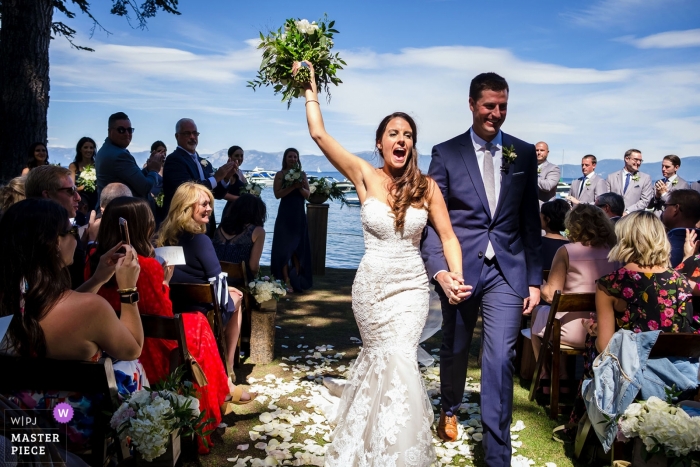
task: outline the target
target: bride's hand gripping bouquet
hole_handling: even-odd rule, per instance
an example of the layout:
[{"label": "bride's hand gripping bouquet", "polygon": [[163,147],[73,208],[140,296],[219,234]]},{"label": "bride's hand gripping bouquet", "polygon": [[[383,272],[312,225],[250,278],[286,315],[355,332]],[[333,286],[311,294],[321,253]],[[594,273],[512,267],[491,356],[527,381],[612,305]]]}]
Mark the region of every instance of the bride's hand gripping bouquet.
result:
[{"label": "bride's hand gripping bouquet", "polygon": [[346,62],[340,58],[338,53],[332,55],[331,50],[334,44],[333,35],[339,32],[333,28],[335,22],[324,19],[310,23],[306,20],[287,19],[283,27],[264,36],[261,31],[259,49],[263,49],[262,62],[255,80],[247,82],[253,90],[265,86],[273,86],[275,94],[282,93],[282,102],[286,101],[289,109],[293,98],[303,96],[304,86],[311,78],[310,70],[305,68],[296,73],[291,72],[295,62],[308,61],[315,64],[315,74],[314,78],[317,89],[325,92],[330,100],[329,84],[337,85],[343,82],[335,75],[337,71],[342,69]]}]

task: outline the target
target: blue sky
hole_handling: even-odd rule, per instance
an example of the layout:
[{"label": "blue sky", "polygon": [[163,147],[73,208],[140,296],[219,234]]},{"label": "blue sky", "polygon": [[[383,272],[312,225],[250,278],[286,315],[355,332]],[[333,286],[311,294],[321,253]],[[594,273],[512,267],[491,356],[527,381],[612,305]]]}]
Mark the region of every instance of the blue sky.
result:
[{"label": "blue sky", "polygon": [[279,28],[287,17],[318,19],[326,12],[340,30],[335,48],[349,64],[339,75],[345,83],[332,90],[332,101],[322,107],[329,132],[351,151],[372,150],[375,127],[384,115],[400,109],[413,115],[419,124],[419,151],[428,154],[433,145],[465,131],[471,123],[467,96],[470,78],[482,71],[497,71],[509,81],[511,92],[505,131],[530,142],[548,141],[554,161],[577,162],[583,154],[592,153],[603,159],[620,157],[631,146],[642,150],[645,160],[655,161],[670,153],[686,156],[700,156],[700,6],[696,0],[490,1],[445,0],[324,2],[180,0],[181,16],[161,14],[149,21],[147,30],[132,29],[124,19],[110,15],[106,3],[94,1],[93,13],[111,35],[97,29],[90,39],[91,20],[81,14],[67,23],[79,32],[77,43],[94,48],[95,52],[76,51],[62,37],[51,42],[51,98],[49,112],[49,146],[71,147],[85,134],[101,143],[106,135],[107,117],[115,111],[126,111],[136,129],[130,150],[144,150],[159,138],[174,149],[174,123],[181,117],[195,118],[200,132],[200,153],[211,153],[235,144],[247,149],[276,152],[293,145],[309,155],[320,153],[307,134],[303,105],[295,101],[289,111],[268,88],[253,92],[245,83],[254,77],[260,60],[255,41],[259,31]]}]

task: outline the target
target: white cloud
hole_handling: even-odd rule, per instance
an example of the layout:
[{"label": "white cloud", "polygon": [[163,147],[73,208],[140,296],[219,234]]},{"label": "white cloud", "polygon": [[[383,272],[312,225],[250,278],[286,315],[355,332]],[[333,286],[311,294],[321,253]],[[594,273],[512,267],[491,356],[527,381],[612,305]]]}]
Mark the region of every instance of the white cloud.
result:
[{"label": "white cloud", "polygon": [[[411,113],[419,123],[419,150],[428,154],[432,145],[465,131],[472,123],[467,101],[470,78],[483,71],[494,71],[508,78],[511,89],[508,118],[503,130],[529,141],[547,140],[554,155],[566,150],[567,160],[578,160],[581,154],[593,153],[602,158],[620,157],[628,147],[641,147],[647,160],[657,160],[669,152],[685,155],[700,155],[700,62],[655,68],[642,66],[608,70],[577,68],[523,59],[508,50],[482,47],[445,46],[406,49],[393,53],[377,53],[371,50],[338,51],[349,65],[339,75],[344,84],[332,88],[333,100],[322,107],[329,132],[351,151],[372,150],[375,127],[382,117],[398,109]],[[304,153],[320,153],[307,133],[303,104],[295,102],[289,112],[268,87],[253,93],[244,83],[255,76],[260,58],[254,39],[218,53],[185,51],[175,48],[97,45],[95,53],[76,52],[52,46],[50,127],[49,134],[58,145],[70,147],[83,134],[103,138],[107,114],[122,109],[132,117],[132,124],[139,129],[132,145],[139,151],[158,138],[168,142],[175,122],[183,116],[194,118],[201,132],[200,149],[205,154],[237,143],[245,148],[273,152],[295,145]]]},{"label": "white cloud", "polygon": [[601,28],[605,28],[613,24],[632,24],[634,19],[642,17],[650,11],[660,8],[672,8],[676,5],[682,3],[687,3],[687,0],[598,0],[591,5],[585,8],[563,14],[563,16],[570,18],[575,24],[586,27]]},{"label": "white cloud", "polygon": [[625,36],[619,40],[629,43],[640,49],[661,48],[661,49],[672,48],[700,47],[700,29],[690,29],[692,30],[673,31],[669,31],[655,34],[640,38],[636,38],[632,36]]}]

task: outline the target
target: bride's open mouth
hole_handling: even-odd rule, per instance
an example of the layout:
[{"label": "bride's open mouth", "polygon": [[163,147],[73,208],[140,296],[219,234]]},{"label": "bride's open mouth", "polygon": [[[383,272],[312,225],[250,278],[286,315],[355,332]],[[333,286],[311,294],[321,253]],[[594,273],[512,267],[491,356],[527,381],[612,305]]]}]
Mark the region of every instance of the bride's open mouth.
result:
[{"label": "bride's open mouth", "polygon": [[406,158],[406,154],[407,152],[405,148],[400,147],[393,149],[393,157],[396,162],[401,164],[405,162]]}]

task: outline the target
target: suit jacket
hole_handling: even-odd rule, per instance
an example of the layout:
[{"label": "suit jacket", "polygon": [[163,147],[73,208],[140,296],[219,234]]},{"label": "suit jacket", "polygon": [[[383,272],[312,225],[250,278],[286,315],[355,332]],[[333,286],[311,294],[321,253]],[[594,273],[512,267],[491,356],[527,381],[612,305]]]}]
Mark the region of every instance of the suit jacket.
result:
[{"label": "suit jacket", "polygon": [[[454,231],[462,246],[463,273],[466,284],[477,286],[485,258],[484,253],[490,240],[505,279],[514,290],[524,298],[529,296],[528,285],[540,285],[542,280],[540,220],[539,216],[536,155],[535,146],[503,133],[502,142],[504,147],[514,146],[517,157],[502,176],[500,192],[495,214],[490,213],[483,180],[469,131],[433,148],[429,174],[438,185],[446,202]],[[428,223],[421,246],[422,255],[428,272],[431,278],[441,270],[449,270],[439,237],[432,226]],[[444,292],[437,286],[438,293]]]},{"label": "suit jacket", "polygon": [[[226,193],[226,187],[221,183],[217,183],[214,187],[209,179],[213,177],[214,171],[211,163],[197,154],[197,158],[201,166],[205,179],[200,179],[199,171],[192,157],[183,149],[179,147],[169,155],[166,158],[163,170],[163,191],[164,195],[163,208],[167,214],[173,197],[178,187],[183,183],[189,181],[193,181],[206,187],[213,192],[215,199],[223,199]],[[207,233],[211,238],[216,226],[215,216],[212,210]]]},{"label": "suit jacket", "polygon": [[[675,268],[683,262],[685,238],[686,238],[686,228],[675,228],[667,232],[667,236],[671,247],[670,260],[672,268]],[[700,234],[700,229],[694,229],[699,236]]]},{"label": "suit jacket", "polygon": [[596,174],[589,178],[584,186],[583,190],[579,197],[579,191],[584,177],[583,176],[578,179],[572,181],[569,196],[576,198],[582,203],[590,204],[594,204],[597,196],[610,191],[608,184],[604,179]]},{"label": "suit jacket", "polygon": [[668,187],[668,191],[661,196],[660,198],[656,198],[656,191],[654,187],[654,195],[647,208],[653,209],[654,213],[660,216],[660,214],[663,210],[663,207],[667,200],[669,195],[673,191],[683,189],[690,189],[690,184],[679,176],[678,175],[672,184]]},{"label": "suit jacket", "polygon": [[122,183],[128,186],[134,196],[148,200],[149,194],[154,187],[162,186],[163,180],[161,176],[155,172],[144,173],[128,150],[116,146],[107,138],[95,156],[95,166],[97,182],[97,204],[95,208],[99,213],[99,200],[102,189],[107,185],[114,182]]},{"label": "suit jacket", "polygon": [[561,171],[560,167],[548,161],[546,161],[538,166],[538,196],[540,205],[556,198],[556,189],[561,176]]},{"label": "suit jacket", "polygon": [[700,180],[698,181],[693,182],[690,184],[690,188],[699,192],[700,192]]},{"label": "suit jacket", "polygon": [[622,175],[625,169],[612,173],[606,178],[611,192],[613,192],[623,196],[625,204],[625,212],[631,212],[646,209],[654,195],[654,190],[650,175],[638,171],[634,176],[639,176],[639,180],[630,179],[630,181],[627,192],[623,194],[624,183]]}]

